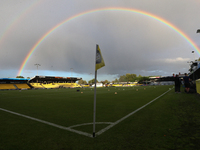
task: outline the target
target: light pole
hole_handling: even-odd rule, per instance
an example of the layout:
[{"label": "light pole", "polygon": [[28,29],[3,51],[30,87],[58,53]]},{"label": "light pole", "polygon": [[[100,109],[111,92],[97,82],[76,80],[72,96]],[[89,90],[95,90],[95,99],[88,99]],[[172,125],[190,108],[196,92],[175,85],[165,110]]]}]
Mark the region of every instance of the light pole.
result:
[{"label": "light pole", "polygon": [[37,77],[38,75],[38,66],[42,66],[39,64],[35,64],[36,67],[37,65]]}]

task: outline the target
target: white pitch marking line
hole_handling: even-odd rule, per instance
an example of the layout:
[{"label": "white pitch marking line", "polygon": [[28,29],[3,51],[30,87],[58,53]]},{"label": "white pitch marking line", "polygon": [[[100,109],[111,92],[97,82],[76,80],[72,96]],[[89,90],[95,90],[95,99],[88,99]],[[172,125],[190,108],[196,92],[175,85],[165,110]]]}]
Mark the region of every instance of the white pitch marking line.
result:
[{"label": "white pitch marking line", "polygon": [[92,134],[91,134],[84,132],[72,129],[68,127],[66,127],[59,125],[49,122],[39,119],[25,115],[18,113],[8,110],[1,108],[0,109],[0,110],[13,114],[19,116],[33,120],[39,122],[49,125],[55,127],[65,130],[73,132],[78,134],[88,136],[86,137],[91,137],[92,138],[93,137]]},{"label": "white pitch marking line", "polygon": [[105,132],[106,131],[119,123],[129,117],[143,108],[150,104],[156,100],[170,91],[172,89],[169,89],[169,90],[159,96],[146,104],[132,112],[122,118],[118,120],[112,124],[103,129],[96,133],[96,135],[99,135]]},{"label": "white pitch marking line", "polygon": [[[72,126],[68,127],[66,127],[59,125],[49,122],[39,119],[25,115],[18,113],[8,110],[1,108],[0,109],[0,110],[13,114],[26,118],[36,121],[49,125],[55,127],[65,130],[73,132],[81,135],[86,135],[84,136],[91,137],[92,139],[93,135],[88,133],[72,129],[70,128],[77,127],[83,125],[89,125],[94,123],[86,123]],[[171,90],[172,89],[170,89],[153,100],[146,104],[134,111],[122,118],[113,123],[111,122],[97,122],[97,124],[110,124],[110,125],[96,133],[96,135],[99,135],[103,133],[117,124],[129,117],[135,113],[148,105],[159,98],[164,95]]]},{"label": "white pitch marking line", "polygon": [[[74,125],[67,128],[71,128],[69,129],[81,126],[89,125],[93,125],[93,123],[84,123],[82,124]],[[114,124],[111,122],[95,122],[95,124]]]}]

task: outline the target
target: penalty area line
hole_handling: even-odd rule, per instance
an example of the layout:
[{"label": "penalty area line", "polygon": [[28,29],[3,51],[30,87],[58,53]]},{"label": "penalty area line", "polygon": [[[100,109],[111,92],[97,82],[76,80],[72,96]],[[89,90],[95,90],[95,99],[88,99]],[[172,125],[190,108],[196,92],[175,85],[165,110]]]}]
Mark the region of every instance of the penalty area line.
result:
[{"label": "penalty area line", "polygon": [[98,136],[111,128],[121,122],[129,117],[137,112],[145,107],[150,104],[164,95],[170,91],[172,91],[170,90],[174,88],[172,88],[162,94],[151,101],[139,108],[125,116],[118,120],[112,124],[103,129],[96,133],[97,137]]},{"label": "penalty area line", "polygon": [[45,124],[55,127],[61,129],[73,132],[78,134],[88,136],[86,137],[91,137],[91,138],[93,137],[92,134],[91,134],[84,132],[76,130],[66,127],[59,125],[46,121],[32,117],[18,113],[5,109],[1,108],[0,109],[1,110],[5,112],[6,112],[19,116],[32,120]]}]

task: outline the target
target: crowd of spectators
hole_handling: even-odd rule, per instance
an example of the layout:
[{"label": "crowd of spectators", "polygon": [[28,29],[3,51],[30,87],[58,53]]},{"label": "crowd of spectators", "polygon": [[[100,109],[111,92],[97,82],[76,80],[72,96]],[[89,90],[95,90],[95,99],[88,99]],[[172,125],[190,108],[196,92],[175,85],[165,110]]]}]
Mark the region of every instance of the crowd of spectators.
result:
[{"label": "crowd of spectators", "polygon": [[177,93],[181,93],[181,90],[180,89],[182,84],[184,88],[184,92],[189,93],[196,93],[196,87],[195,82],[191,80],[187,74],[186,72],[185,75],[182,79],[181,79],[177,73],[175,77],[174,76],[175,88],[175,92]]}]

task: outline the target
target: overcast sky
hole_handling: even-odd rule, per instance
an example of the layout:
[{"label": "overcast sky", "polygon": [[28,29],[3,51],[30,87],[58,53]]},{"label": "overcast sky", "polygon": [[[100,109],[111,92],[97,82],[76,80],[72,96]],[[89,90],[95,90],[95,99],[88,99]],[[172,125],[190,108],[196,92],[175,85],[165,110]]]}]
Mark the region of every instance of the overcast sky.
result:
[{"label": "overcast sky", "polygon": [[[28,61],[21,75],[25,77],[32,77],[36,75],[70,77],[68,76],[81,77],[87,81],[94,78],[95,56],[96,44],[99,44],[106,66],[98,70],[98,81],[107,79],[111,81],[127,73],[132,73],[144,76],[156,75],[169,76],[175,73],[187,73],[190,65],[186,62],[199,58],[199,54],[186,39],[166,25],[147,16],[129,11],[112,10],[106,10],[85,14],[73,19],[63,24],[44,39],[38,47],[37,47]],[[98,1],[90,0],[30,0],[27,1],[21,0],[0,0],[0,78],[9,77],[16,77],[24,60],[30,51],[40,38],[57,25],[63,21],[80,13],[96,9],[118,7],[143,11],[162,18],[171,23],[186,34],[199,48],[200,46],[200,34],[195,33],[200,27],[200,0],[102,0]],[[36,63],[41,65],[37,70]],[[193,55],[191,51],[195,51]]]}]

